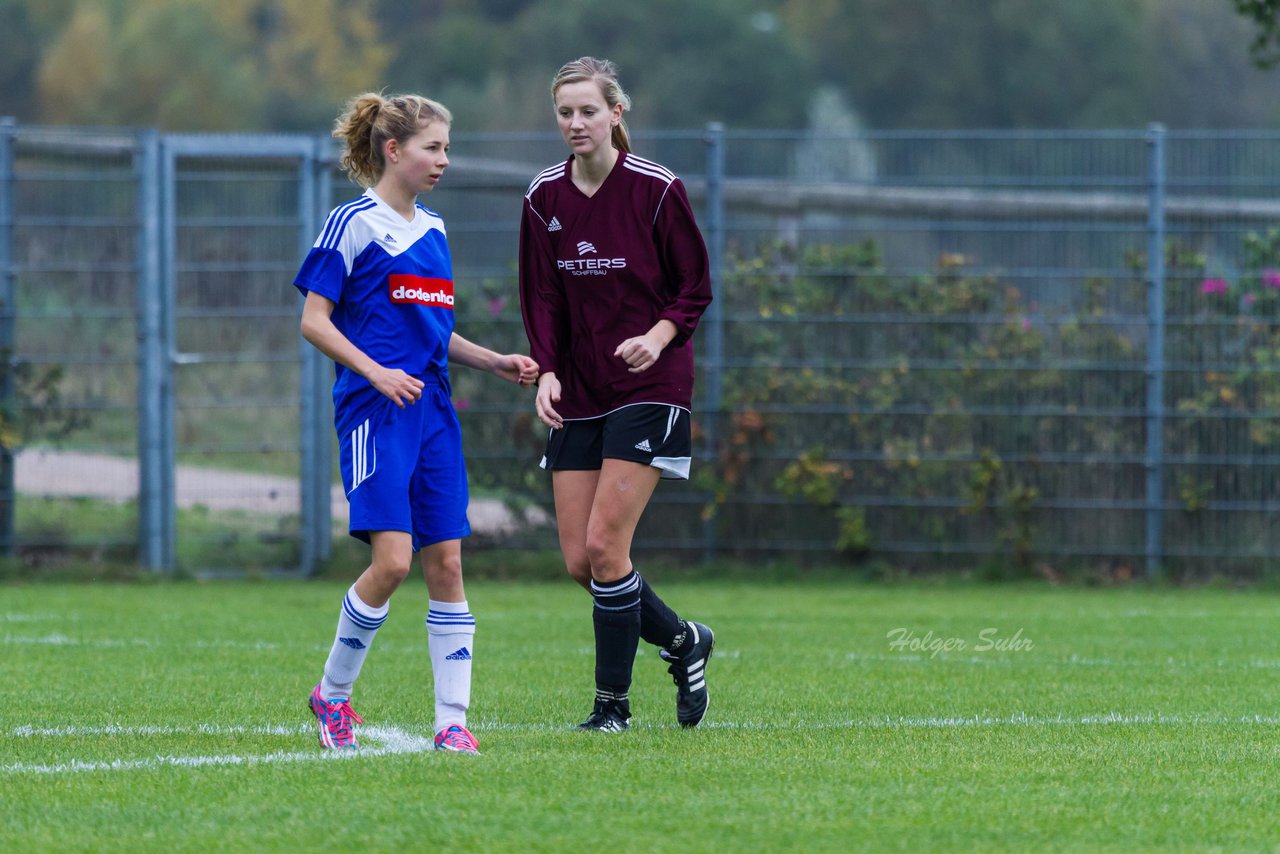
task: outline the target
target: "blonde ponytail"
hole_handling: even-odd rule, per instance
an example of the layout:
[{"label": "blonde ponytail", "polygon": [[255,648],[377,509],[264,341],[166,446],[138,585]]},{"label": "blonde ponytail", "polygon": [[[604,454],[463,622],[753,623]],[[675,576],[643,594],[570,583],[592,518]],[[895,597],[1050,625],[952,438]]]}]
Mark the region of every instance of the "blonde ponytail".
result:
[{"label": "blonde ponytail", "polygon": [[376,92],[366,92],[350,98],[343,113],[335,121],[332,136],[343,141],[344,151],[340,160],[341,167],[354,182],[366,187],[374,185],[385,170],[385,145],[388,140],[406,141],[424,127],[433,122],[452,123],[451,112],[440,103],[418,95],[408,94],[385,96]]}]

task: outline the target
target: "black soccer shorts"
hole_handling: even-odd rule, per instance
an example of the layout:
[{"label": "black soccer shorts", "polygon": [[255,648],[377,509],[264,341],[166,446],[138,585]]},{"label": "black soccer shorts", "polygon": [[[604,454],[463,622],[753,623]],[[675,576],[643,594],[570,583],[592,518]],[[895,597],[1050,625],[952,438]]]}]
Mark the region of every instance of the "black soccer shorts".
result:
[{"label": "black soccer shorts", "polygon": [[627,460],[655,467],[664,479],[688,479],[691,459],[691,427],[689,410],[666,404],[632,404],[595,418],[565,421],[564,428],[550,430],[541,467],[553,471],[579,471],[600,470],[604,458]]}]

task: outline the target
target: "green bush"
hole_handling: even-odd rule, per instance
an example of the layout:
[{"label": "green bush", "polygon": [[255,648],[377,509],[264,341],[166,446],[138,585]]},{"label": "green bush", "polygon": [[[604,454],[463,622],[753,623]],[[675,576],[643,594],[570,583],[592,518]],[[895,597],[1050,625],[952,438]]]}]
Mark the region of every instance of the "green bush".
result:
[{"label": "green bush", "polygon": [[[699,420],[716,419],[718,459],[697,473],[696,485],[711,497],[702,518],[714,519],[722,547],[796,548],[854,559],[878,552],[920,556],[915,563],[998,558],[1022,574],[1045,574],[1064,562],[1123,571],[1144,552],[1148,334],[1144,254],[1131,252],[1123,278],[1085,280],[1052,305],[1025,298],[1020,288],[957,254],[942,254],[927,274],[903,275],[888,270],[874,241],[813,248],[798,255],[774,246],[759,257],[734,258],[725,282],[727,367],[722,412],[697,414]],[[1279,493],[1275,467],[1252,463],[1280,450],[1280,230],[1243,237],[1244,265],[1235,282],[1208,274],[1204,254],[1174,240],[1166,247],[1165,540],[1171,568],[1189,569],[1197,551],[1239,552],[1242,545],[1266,543],[1266,514],[1248,509]],[[1243,572],[1259,564],[1247,555],[1217,562],[1216,568]]]}]

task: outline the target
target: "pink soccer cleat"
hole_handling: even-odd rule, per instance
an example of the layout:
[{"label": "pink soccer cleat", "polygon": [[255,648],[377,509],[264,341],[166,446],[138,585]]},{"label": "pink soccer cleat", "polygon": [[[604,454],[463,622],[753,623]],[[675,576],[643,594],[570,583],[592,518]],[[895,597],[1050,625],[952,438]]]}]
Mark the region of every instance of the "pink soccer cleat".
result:
[{"label": "pink soccer cleat", "polygon": [[364,724],[363,720],[351,707],[348,699],[325,700],[321,695],[319,682],[310,696],[309,707],[317,719],[319,740],[322,746],[328,749],[354,749],[358,747],[352,723]]},{"label": "pink soccer cleat", "polygon": [[474,737],[465,727],[456,724],[449,726],[435,735],[435,749],[470,754],[479,754],[478,745]]}]

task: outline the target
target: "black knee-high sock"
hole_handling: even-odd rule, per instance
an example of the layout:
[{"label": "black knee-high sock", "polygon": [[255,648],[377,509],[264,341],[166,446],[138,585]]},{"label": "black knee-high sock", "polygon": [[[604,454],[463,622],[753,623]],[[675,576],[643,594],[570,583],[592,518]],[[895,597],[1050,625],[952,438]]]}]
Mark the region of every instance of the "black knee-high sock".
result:
[{"label": "black knee-high sock", "polygon": [[683,638],[685,629],[678,615],[663,601],[643,578],[636,573],[640,580],[641,638],[648,643],[670,650],[679,645]]},{"label": "black knee-high sock", "polygon": [[591,588],[594,600],[593,618],[596,646],[596,662],[595,675],[598,692],[604,691],[619,699],[625,699],[631,682],[633,666],[640,636],[641,618],[640,577],[633,571],[617,582],[603,583],[592,581]]}]

